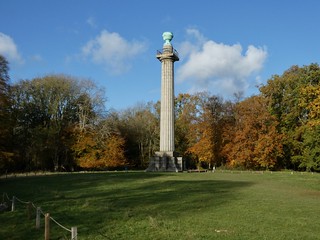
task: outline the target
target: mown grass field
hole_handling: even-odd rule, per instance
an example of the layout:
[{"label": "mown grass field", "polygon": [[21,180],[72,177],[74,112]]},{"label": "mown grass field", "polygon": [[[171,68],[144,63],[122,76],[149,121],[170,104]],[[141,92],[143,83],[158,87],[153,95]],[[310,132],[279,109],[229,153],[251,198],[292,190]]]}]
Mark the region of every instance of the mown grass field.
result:
[{"label": "mown grass field", "polygon": [[[68,228],[76,225],[78,229],[78,239],[184,239],[311,239],[320,239],[320,174],[279,172],[272,173],[244,172],[218,172],[212,173],[155,173],[133,172],[80,173],[40,176],[35,176],[0,179],[0,193],[6,192],[10,196],[14,195],[24,201],[32,201],[36,206],[40,206],[44,212],[49,212],[53,218]],[[35,219],[28,220],[25,204],[17,203],[15,212],[0,213],[0,239],[44,239],[44,224],[42,219],[40,231],[35,228]],[[51,239],[70,239],[71,234],[51,222]]]}]

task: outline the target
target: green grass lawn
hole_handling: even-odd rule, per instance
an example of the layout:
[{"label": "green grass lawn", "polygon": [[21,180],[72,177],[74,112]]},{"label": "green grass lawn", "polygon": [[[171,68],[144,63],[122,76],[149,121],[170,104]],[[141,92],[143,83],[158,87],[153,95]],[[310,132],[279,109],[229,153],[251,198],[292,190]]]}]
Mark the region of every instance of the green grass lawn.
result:
[{"label": "green grass lawn", "polygon": [[[236,172],[195,173],[177,173],[109,172],[107,173],[80,173],[40,176],[35,176],[0,179],[0,193],[6,192],[10,197],[14,195],[24,201],[32,201],[36,206],[40,206],[44,212],[49,212],[53,218],[68,228],[76,225],[78,229],[78,239],[153,239],[267,239],[320,239],[320,174],[279,172],[274,173]],[[40,230],[35,229],[35,219],[28,220],[25,204],[17,203],[16,211],[0,213],[0,239],[44,239],[44,223],[42,218],[42,226]],[[51,222],[51,239],[70,239],[71,234]]]}]

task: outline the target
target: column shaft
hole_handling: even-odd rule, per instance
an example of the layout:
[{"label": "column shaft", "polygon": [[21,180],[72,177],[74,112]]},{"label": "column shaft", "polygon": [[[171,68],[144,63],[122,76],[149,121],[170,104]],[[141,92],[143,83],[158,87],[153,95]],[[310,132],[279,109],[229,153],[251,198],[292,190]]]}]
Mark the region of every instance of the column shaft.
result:
[{"label": "column shaft", "polygon": [[160,130],[160,151],[165,152],[172,152],[175,150],[174,147],[174,68],[173,59],[168,57],[169,58],[163,58],[161,62],[162,62],[162,70],[161,93],[161,109]]}]

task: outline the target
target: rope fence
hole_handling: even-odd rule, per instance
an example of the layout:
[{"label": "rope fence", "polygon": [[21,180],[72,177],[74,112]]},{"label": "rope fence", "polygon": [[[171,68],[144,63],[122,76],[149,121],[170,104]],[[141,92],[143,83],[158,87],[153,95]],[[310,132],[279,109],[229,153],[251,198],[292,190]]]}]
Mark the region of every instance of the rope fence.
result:
[{"label": "rope fence", "polygon": [[41,209],[41,207],[37,207],[33,202],[29,201],[24,201],[14,196],[10,199],[7,193],[3,193],[2,202],[0,205],[0,211],[5,210],[9,208],[7,202],[11,203],[11,211],[15,211],[17,202],[27,205],[28,217],[30,219],[32,218],[32,214],[33,210],[36,210],[36,229],[40,229],[41,221],[41,215],[44,216],[45,222],[45,230],[44,237],[45,235],[45,240],[50,240],[50,221],[54,222],[56,225],[68,232],[71,233],[71,240],[78,240],[77,235],[78,237],[77,231],[77,227],[71,227],[71,229],[68,228],[64,226],[57,221],[52,217],[51,218],[50,213],[44,213]]}]

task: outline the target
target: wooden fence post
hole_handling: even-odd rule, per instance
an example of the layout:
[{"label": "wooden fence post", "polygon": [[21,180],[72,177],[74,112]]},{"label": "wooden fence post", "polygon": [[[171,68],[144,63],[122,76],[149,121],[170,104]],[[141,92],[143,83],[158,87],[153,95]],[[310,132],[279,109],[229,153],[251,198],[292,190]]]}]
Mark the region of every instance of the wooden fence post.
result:
[{"label": "wooden fence post", "polygon": [[50,215],[51,214],[47,213],[45,215],[45,240],[49,240],[50,238]]},{"label": "wooden fence post", "polygon": [[33,207],[31,202],[30,201],[27,205],[28,218],[29,220],[33,218],[32,217]]},{"label": "wooden fence post", "polygon": [[77,227],[72,227],[71,230],[71,240],[77,240]]},{"label": "wooden fence post", "polygon": [[39,207],[37,207],[36,212],[36,229],[39,229],[40,227],[40,222],[41,212],[41,208]]},{"label": "wooden fence post", "polygon": [[13,196],[12,200],[12,204],[11,211],[15,211],[15,196]]}]

